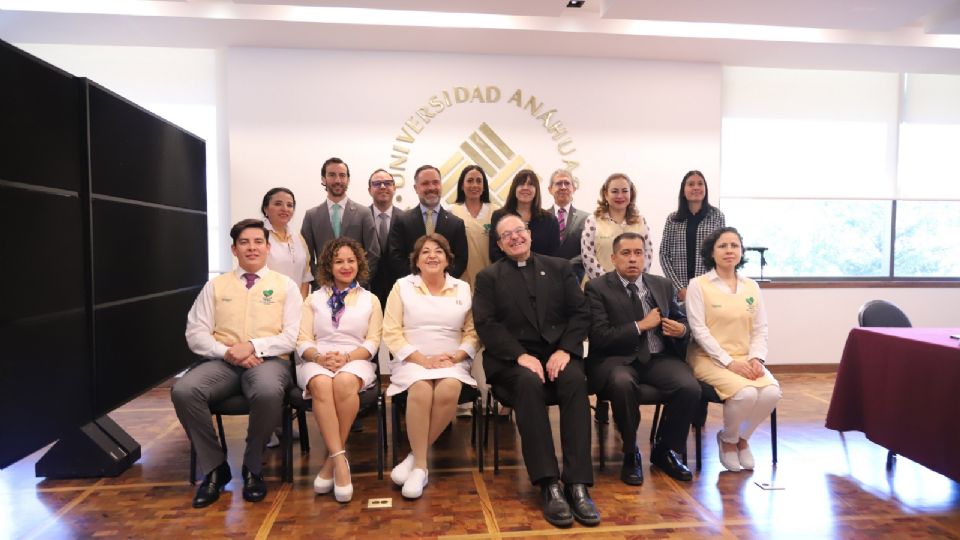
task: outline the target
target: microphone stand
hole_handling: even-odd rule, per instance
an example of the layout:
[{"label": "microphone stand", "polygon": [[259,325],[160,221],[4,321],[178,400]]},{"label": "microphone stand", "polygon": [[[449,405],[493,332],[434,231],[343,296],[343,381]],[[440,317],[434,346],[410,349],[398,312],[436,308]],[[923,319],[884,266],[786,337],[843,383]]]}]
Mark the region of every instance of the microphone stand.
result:
[{"label": "microphone stand", "polygon": [[770,282],[770,280],[763,277],[764,268],[767,264],[765,257],[765,252],[769,248],[765,247],[744,247],[744,251],[757,251],[760,255],[760,277],[755,281],[762,282]]}]

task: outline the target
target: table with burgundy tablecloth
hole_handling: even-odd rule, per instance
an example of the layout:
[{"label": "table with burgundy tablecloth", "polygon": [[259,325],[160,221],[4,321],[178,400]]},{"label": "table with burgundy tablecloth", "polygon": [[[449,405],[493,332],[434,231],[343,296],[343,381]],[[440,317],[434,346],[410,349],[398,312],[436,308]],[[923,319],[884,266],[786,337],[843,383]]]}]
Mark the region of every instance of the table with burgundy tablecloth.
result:
[{"label": "table with burgundy tablecloth", "polygon": [[849,333],[837,375],[836,382],[826,421],[826,428],[841,431],[860,430],[873,442],[960,482],[960,342],[949,337],[960,333],[960,328],[855,328]]}]

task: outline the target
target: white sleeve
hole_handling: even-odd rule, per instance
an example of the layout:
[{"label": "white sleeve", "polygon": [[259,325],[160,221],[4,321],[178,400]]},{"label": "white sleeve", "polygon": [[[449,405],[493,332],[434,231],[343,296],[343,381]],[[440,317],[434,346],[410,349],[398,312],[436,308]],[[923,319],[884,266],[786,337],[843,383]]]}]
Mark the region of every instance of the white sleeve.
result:
[{"label": "white sleeve", "polygon": [[208,281],[200,292],[188,314],[185,334],[188,346],[192,352],[202,357],[223,359],[229,347],[215,340],[213,336],[214,320],[214,294],[212,281]]},{"label": "white sleeve", "polygon": [[698,281],[692,279],[687,287],[686,302],[687,318],[691,333],[693,338],[708,355],[721,365],[725,367],[734,359],[723,349],[712,335],[705,322],[705,313],[702,292]]}]

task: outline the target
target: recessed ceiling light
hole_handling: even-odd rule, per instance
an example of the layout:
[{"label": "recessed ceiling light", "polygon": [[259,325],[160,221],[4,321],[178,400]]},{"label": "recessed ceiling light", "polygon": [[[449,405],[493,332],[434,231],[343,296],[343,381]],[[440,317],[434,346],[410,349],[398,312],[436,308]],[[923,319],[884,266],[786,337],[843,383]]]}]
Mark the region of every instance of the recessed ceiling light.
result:
[{"label": "recessed ceiling light", "polygon": [[566,7],[571,8],[581,8],[584,4],[586,0],[569,0]]}]

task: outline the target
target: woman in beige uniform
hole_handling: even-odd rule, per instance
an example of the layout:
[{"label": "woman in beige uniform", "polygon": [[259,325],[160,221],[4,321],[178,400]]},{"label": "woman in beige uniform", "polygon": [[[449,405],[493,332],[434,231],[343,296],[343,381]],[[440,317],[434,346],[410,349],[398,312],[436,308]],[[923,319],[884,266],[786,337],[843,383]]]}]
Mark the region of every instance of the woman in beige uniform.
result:
[{"label": "woman in beige uniform", "polygon": [[700,251],[707,273],[690,281],[686,299],[687,316],[693,339],[689,345],[687,359],[698,379],[714,387],[723,402],[723,428],[717,435],[721,464],[729,471],[752,470],[755,462],[748,441],[755,429],[775,408],[781,397],[780,386],[763,364],[767,356],[767,317],[759,287],[756,282],[739,274],[737,270],[744,265],[742,238],[734,227],[724,227],[707,236]]}]

